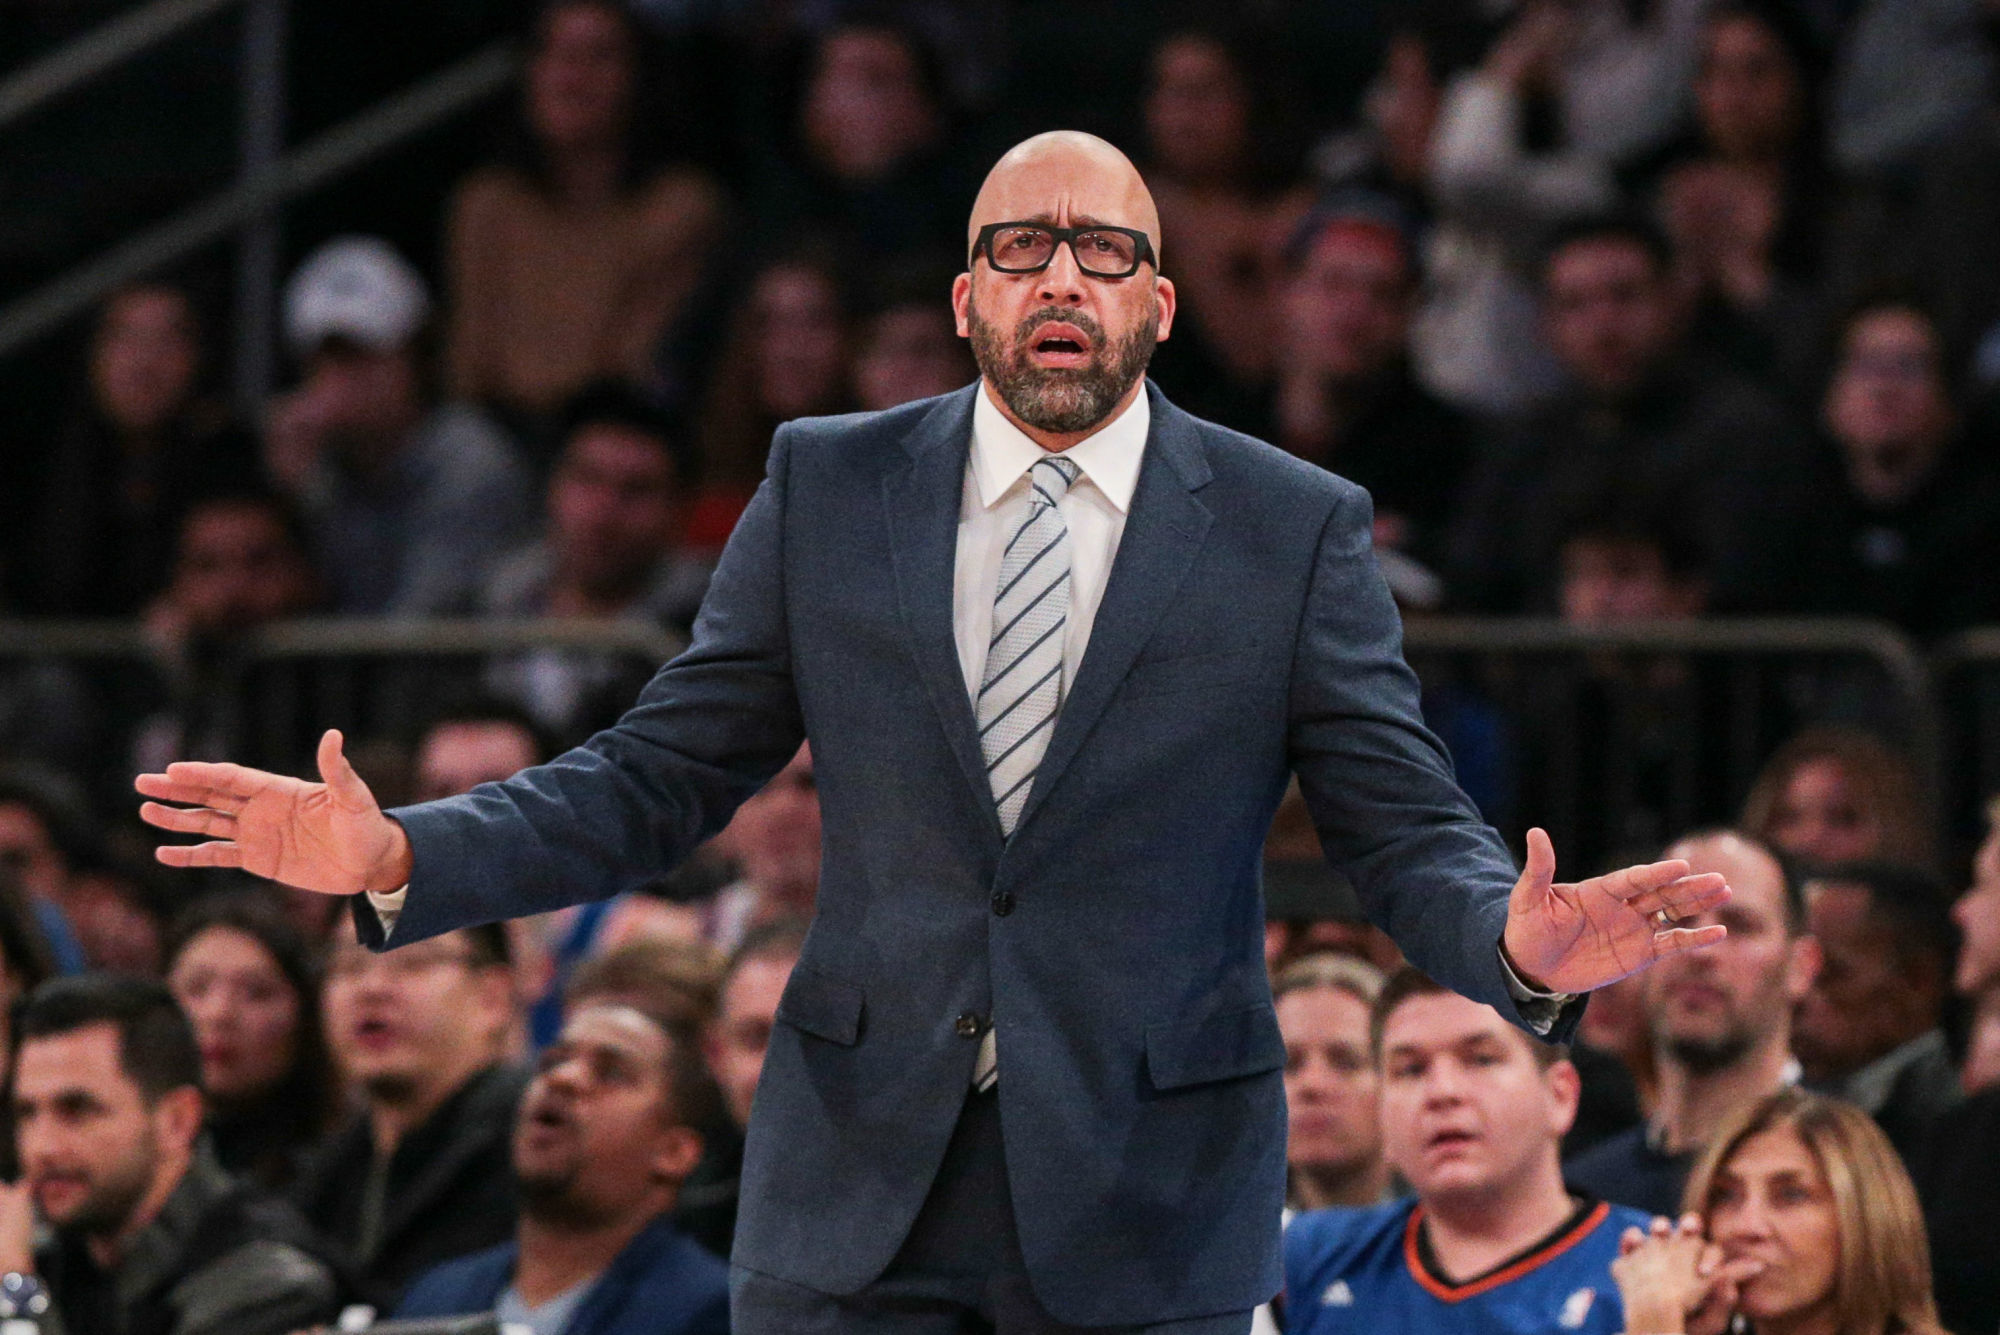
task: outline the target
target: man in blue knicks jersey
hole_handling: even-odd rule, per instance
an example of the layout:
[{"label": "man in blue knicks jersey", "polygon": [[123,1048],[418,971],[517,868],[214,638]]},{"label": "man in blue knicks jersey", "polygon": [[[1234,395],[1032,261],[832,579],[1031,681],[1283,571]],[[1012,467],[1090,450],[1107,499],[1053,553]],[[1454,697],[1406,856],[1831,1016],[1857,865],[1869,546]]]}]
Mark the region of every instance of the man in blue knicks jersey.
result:
[{"label": "man in blue knicks jersey", "polygon": [[1382,1077],[1382,1125],[1387,1158],[1417,1195],[1376,1209],[1323,1210],[1295,1218],[1285,1237],[1286,1330],[1307,1335],[1392,1331],[1509,1333],[1588,1332],[1607,1335],[1623,1330],[1623,1309],[1609,1270],[1624,1228],[1651,1222],[1638,1211],[1575,1197],[1562,1184],[1558,1146],[1576,1113],[1580,1079],[1559,1048],[1530,1039],[1491,1008],[1453,993],[1410,968],[1388,982],[1373,1008],[1373,1046]]}]

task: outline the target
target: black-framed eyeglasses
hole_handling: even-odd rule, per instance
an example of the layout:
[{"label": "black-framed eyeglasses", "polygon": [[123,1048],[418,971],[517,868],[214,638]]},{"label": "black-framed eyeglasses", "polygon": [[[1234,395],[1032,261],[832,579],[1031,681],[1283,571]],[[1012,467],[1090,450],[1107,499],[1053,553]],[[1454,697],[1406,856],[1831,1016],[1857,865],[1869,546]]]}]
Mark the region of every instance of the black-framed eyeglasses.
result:
[{"label": "black-framed eyeglasses", "polygon": [[1019,274],[1038,273],[1052,264],[1058,245],[1068,242],[1079,269],[1087,275],[1102,278],[1125,278],[1134,274],[1142,263],[1158,264],[1147,234],[1134,229],[1105,225],[1076,228],[1058,227],[1027,221],[986,223],[977,233],[972,250],[972,261],[984,252],[991,267],[998,272]]}]

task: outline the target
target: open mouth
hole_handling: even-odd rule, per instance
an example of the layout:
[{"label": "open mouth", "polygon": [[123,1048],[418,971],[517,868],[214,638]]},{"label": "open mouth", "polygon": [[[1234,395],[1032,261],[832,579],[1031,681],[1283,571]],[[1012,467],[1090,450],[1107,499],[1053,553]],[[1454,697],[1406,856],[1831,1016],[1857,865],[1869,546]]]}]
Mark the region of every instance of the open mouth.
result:
[{"label": "open mouth", "polygon": [[1472,1145],[1478,1138],[1471,1133],[1463,1130],[1451,1129],[1435,1133],[1426,1141],[1425,1148],[1431,1152],[1452,1152]]},{"label": "open mouth", "polygon": [[1089,340],[1081,331],[1070,325],[1056,324],[1045,326],[1038,331],[1031,345],[1032,358],[1039,364],[1046,366],[1080,366],[1087,363],[1090,349]]}]

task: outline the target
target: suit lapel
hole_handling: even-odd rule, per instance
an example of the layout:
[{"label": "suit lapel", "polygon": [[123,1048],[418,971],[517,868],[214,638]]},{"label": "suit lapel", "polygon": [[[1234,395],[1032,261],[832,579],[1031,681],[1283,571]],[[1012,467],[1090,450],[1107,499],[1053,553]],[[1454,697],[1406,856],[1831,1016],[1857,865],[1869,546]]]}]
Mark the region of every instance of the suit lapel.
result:
[{"label": "suit lapel", "polygon": [[1172,406],[1149,380],[1151,422],[1146,451],[1125,526],[1075,682],[1068,693],[1016,829],[1026,825],[1076,755],[1173,599],[1208,532],[1213,516],[1194,494],[1211,476],[1192,417]]},{"label": "suit lapel", "polygon": [[942,399],[903,443],[910,463],[884,475],[883,494],[897,597],[914,658],[951,749],[958,760],[996,841],[1002,837],[978,742],[977,728],[957,651],[954,627],[954,583],[957,531],[970,441],[973,399],[979,383]]}]

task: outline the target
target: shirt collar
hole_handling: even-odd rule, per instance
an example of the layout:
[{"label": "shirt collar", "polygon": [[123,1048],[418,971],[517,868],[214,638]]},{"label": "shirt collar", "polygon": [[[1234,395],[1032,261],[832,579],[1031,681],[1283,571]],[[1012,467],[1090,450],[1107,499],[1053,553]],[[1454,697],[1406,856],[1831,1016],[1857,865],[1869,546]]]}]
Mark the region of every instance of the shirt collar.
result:
[{"label": "shirt collar", "polygon": [[[1097,431],[1063,453],[1079,465],[1083,474],[1122,514],[1129,511],[1150,426],[1149,394],[1143,386],[1128,406]],[[991,508],[1046,452],[1009,420],[996,404],[984,381],[975,394],[971,447],[972,461],[982,507]]]}]

